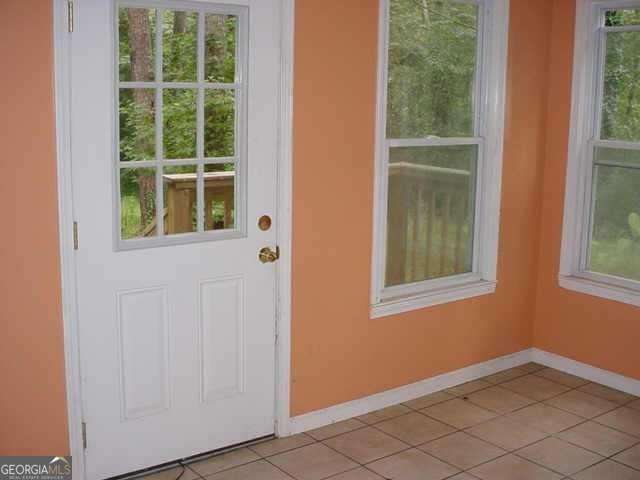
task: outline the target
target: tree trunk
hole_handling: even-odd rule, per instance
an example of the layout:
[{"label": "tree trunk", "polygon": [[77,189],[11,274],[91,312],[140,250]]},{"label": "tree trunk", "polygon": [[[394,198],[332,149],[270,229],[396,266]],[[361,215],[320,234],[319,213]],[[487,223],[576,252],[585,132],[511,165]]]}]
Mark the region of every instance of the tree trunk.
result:
[{"label": "tree trunk", "polygon": [[185,33],[187,25],[186,19],[187,21],[187,16],[186,12],[175,11],[174,14],[174,21],[173,32],[176,34]]},{"label": "tree trunk", "polygon": [[429,7],[427,1],[428,0],[422,0],[421,7],[421,11],[423,19],[423,23],[425,26],[429,24],[430,20]]},{"label": "tree trunk", "polygon": [[227,29],[227,16],[223,15],[206,15],[206,36],[216,40],[207,42],[207,58],[210,59],[213,57],[219,62],[225,58],[227,51],[227,43],[226,39]]},{"label": "tree trunk", "polygon": [[[154,71],[152,62],[151,33],[148,9],[141,9],[129,8],[128,12],[132,81],[150,81],[154,79]],[[141,216],[141,224],[143,228],[149,225],[153,219],[155,200],[155,177],[146,173],[146,169],[136,170],[139,192],[139,201]],[[154,89],[133,89],[133,97],[136,110],[143,112],[153,111],[154,105]],[[152,146],[143,138],[138,138],[138,149],[142,152],[153,152]]]},{"label": "tree trunk", "polygon": [[137,179],[140,195],[139,200],[141,216],[141,228],[143,229],[149,226],[154,219],[154,213],[156,201],[155,192],[155,176],[152,175],[138,174]]}]

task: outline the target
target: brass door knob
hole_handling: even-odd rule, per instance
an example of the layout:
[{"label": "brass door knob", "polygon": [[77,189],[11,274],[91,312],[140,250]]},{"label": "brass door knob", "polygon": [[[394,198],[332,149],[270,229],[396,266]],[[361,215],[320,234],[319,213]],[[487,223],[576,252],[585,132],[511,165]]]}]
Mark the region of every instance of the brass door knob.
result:
[{"label": "brass door knob", "polygon": [[280,252],[279,247],[276,247],[275,251],[268,247],[263,247],[259,252],[258,256],[259,260],[263,263],[273,263],[278,260],[280,256]]}]

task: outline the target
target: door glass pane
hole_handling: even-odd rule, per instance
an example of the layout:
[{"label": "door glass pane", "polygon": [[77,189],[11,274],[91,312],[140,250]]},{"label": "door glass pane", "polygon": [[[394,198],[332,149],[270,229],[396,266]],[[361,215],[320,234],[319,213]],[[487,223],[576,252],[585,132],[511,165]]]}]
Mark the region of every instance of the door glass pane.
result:
[{"label": "door glass pane", "polygon": [[391,0],[390,4],[387,131],[387,138],[420,138],[431,135],[445,137],[472,136],[474,124],[474,90],[478,34],[478,8],[477,4],[447,0]]},{"label": "door glass pane", "polygon": [[163,80],[167,82],[195,82],[197,78],[197,45],[198,13],[190,12],[167,10],[164,14],[163,23]]},{"label": "door glass pane", "polygon": [[476,145],[462,146],[391,148],[389,158],[386,278],[385,286],[391,286],[428,280],[472,271],[472,263],[476,169],[478,150]]},{"label": "door glass pane", "polygon": [[120,233],[123,240],[136,238],[153,237],[158,234],[156,227],[156,170],[152,168],[142,168],[126,169],[122,168],[120,172]]},{"label": "door glass pane", "polygon": [[164,206],[165,212],[164,222],[165,234],[168,235],[193,232],[197,232],[197,167],[193,165],[182,166],[166,167],[163,170]]},{"label": "door glass pane", "polygon": [[[222,5],[210,5],[202,1],[178,9],[120,7],[116,21],[119,36],[117,102],[119,149],[115,167],[120,178],[120,235],[123,240],[145,237],[165,236],[212,231],[234,230],[238,228],[238,212],[245,211],[236,205],[237,195],[237,186],[246,184],[236,181],[236,164],[242,165],[246,127],[238,124],[242,119],[237,113],[239,101],[247,95],[246,79],[238,75],[241,65],[246,66],[246,50],[238,49],[238,39],[245,37],[246,15],[244,7],[231,6],[228,14],[220,11]],[[146,82],[144,86],[124,82]],[[156,193],[156,185],[163,190]]]},{"label": "door glass pane", "polygon": [[194,89],[165,89],[163,92],[163,122],[164,128],[163,132],[164,154],[164,159],[190,159],[196,157],[196,141],[197,127],[196,129],[197,118],[196,114],[197,110],[197,91]]},{"label": "door glass pane", "polygon": [[119,57],[119,75],[120,81],[153,81],[155,77],[154,71],[156,15],[156,9],[136,8],[119,8],[118,15]]},{"label": "door glass pane", "polygon": [[231,163],[224,164],[215,164],[205,165],[204,181],[205,187],[205,231],[216,230],[231,229],[235,228],[235,165]]},{"label": "door glass pane", "polygon": [[638,61],[640,49],[640,32],[615,32],[607,34],[605,67],[604,76],[604,89],[602,115],[602,138],[629,141],[640,141],[640,62]]},{"label": "door glass pane", "polygon": [[217,83],[233,83],[235,80],[235,67],[236,51],[237,17],[231,15],[209,14],[205,18],[205,81]]},{"label": "door glass pane", "polygon": [[592,232],[587,269],[596,272],[640,281],[640,152],[632,150],[597,148],[594,170],[594,208],[592,216]]},{"label": "door glass pane", "polygon": [[207,90],[205,93],[205,139],[205,157],[211,158],[218,157],[230,157],[235,155],[235,94],[234,90]]},{"label": "door glass pane", "polygon": [[150,160],[155,159],[155,89],[121,89],[119,96],[119,126],[120,148],[120,161]]}]

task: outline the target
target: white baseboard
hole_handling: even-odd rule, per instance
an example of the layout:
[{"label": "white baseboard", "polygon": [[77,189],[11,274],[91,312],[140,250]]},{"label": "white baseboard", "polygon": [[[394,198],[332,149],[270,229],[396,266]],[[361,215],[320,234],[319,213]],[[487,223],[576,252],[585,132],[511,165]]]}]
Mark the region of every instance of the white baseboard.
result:
[{"label": "white baseboard", "polygon": [[640,396],[640,380],[635,379],[602,369],[549,352],[535,348],[531,349],[531,361],[580,377],[635,396]]},{"label": "white baseboard", "polygon": [[530,362],[532,358],[532,348],[516,353],[487,361],[414,383],[316,411],[297,416],[290,419],[287,431],[290,435],[307,431],[404,402],[486,376]]},{"label": "white baseboard", "polygon": [[469,366],[461,369],[390,390],[290,418],[285,435],[300,433],[404,402],[508,369],[533,361],[546,366],[640,397],[640,380],[630,378],[536,348],[532,348],[512,354]]}]

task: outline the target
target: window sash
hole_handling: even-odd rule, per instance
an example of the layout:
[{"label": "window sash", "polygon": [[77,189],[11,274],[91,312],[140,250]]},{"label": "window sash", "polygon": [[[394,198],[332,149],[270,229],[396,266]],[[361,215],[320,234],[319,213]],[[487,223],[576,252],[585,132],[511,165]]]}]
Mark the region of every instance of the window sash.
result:
[{"label": "window sash", "polygon": [[[613,162],[596,162],[595,153],[597,147],[624,149],[640,151],[640,142],[635,142],[602,138],[602,114],[604,102],[604,93],[607,35],[612,32],[640,31],[640,25],[613,27],[605,27],[605,12],[617,9],[633,7],[640,8],[640,0],[621,0],[617,2],[607,1],[591,1],[587,9],[590,27],[584,31],[587,49],[579,61],[586,65],[574,65],[574,101],[571,127],[574,132],[569,162],[576,161],[576,168],[569,168],[567,180],[569,186],[573,182],[573,188],[567,187],[567,193],[578,194],[578,199],[567,199],[565,203],[565,217],[560,274],[560,278],[572,277],[584,280],[594,285],[609,285],[614,288],[640,292],[640,281],[593,271],[589,269],[589,259],[594,230],[593,226],[595,209],[596,193],[594,187],[594,167],[598,165],[619,167]],[[578,214],[576,223],[572,225],[572,217],[576,218],[571,209],[577,207]],[[627,168],[637,168],[626,164]],[[589,291],[593,287],[584,287]],[[573,232],[566,231],[572,228]]]},{"label": "window sash", "polygon": [[[372,303],[376,304],[400,297],[414,296],[423,293],[483,280],[482,269],[483,260],[482,255],[485,245],[483,245],[482,224],[483,213],[486,208],[485,201],[486,195],[484,182],[486,177],[485,167],[486,129],[488,111],[487,70],[487,20],[490,14],[490,2],[483,0],[470,0],[464,3],[478,4],[478,24],[476,64],[473,93],[474,117],[473,136],[463,137],[387,138],[388,79],[389,71],[390,0],[383,0],[387,10],[381,18],[381,32],[384,32],[385,52],[379,80],[382,84],[378,122],[379,142],[380,170],[377,174],[377,188],[381,192],[376,207],[378,241],[374,242],[378,250],[374,253],[374,278]],[[431,146],[459,146],[461,145],[477,145],[476,174],[473,233],[471,272],[387,287],[385,286],[387,253],[387,228],[389,173],[389,150],[394,147]]]}]

